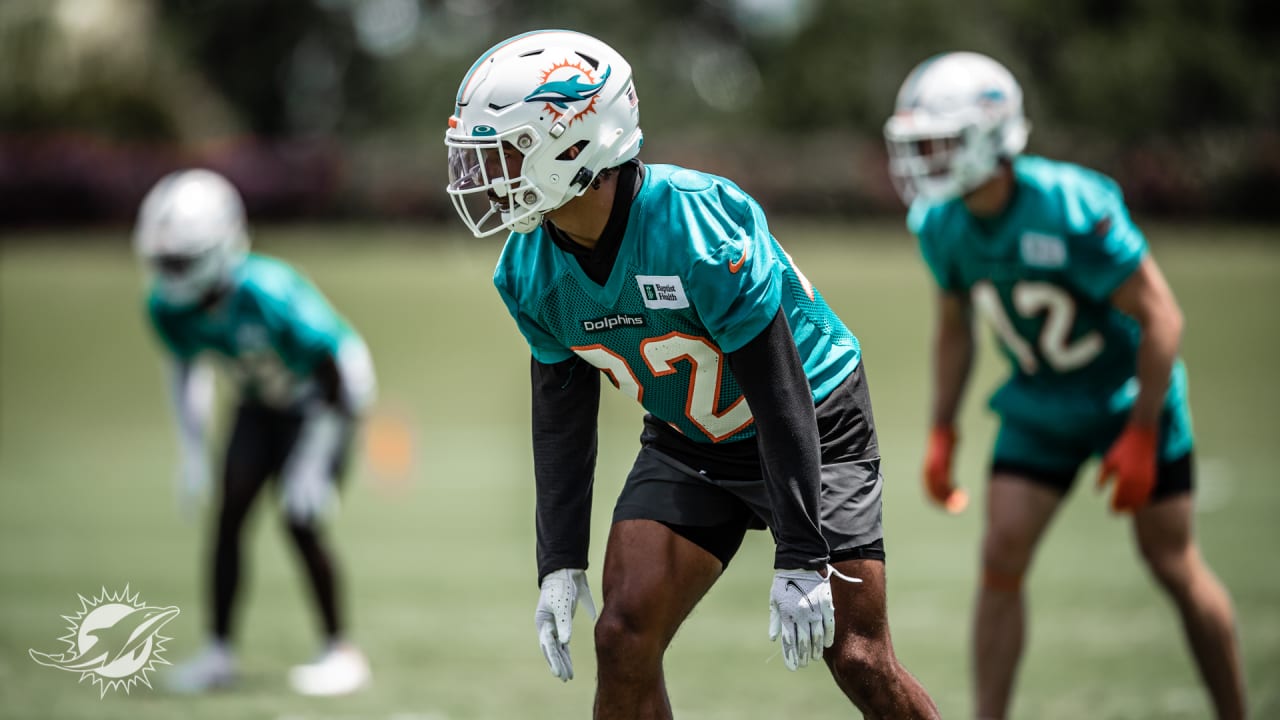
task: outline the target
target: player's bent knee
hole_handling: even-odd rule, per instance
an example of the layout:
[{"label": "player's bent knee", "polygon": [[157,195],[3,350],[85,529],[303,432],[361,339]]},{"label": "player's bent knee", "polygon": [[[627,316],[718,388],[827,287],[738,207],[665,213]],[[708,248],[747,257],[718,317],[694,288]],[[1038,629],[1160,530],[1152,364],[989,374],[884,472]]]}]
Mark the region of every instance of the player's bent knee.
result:
[{"label": "player's bent knee", "polygon": [[232,541],[237,540],[244,524],[246,514],[229,508],[224,507],[219,511],[217,519],[217,534],[219,538],[228,541]]},{"label": "player's bent knee", "polygon": [[598,665],[603,668],[625,665],[646,665],[660,663],[663,651],[661,636],[655,627],[643,622],[640,616],[615,609],[611,611],[608,605],[595,624],[594,633]]},{"label": "player's bent knee", "polygon": [[1172,548],[1156,544],[1140,544],[1139,551],[1151,574],[1161,585],[1170,590],[1176,590],[1188,584],[1192,575],[1193,551],[1189,548]]},{"label": "player's bent knee", "polygon": [[284,524],[286,531],[296,540],[303,540],[314,539],[320,535],[320,523],[314,520],[296,520],[292,518],[286,518]]},{"label": "player's bent knee", "polygon": [[984,570],[984,575],[988,572],[993,571],[1006,576],[1020,578],[1025,571],[1030,561],[1032,544],[1029,540],[1020,537],[1015,533],[996,533],[987,535],[984,541],[982,551],[982,563]]},{"label": "player's bent knee", "polygon": [[1002,571],[989,566],[984,566],[982,576],[982,588],[986,590],[1005,593],[1015,594],[1021,591],[1023,580],[1023,574]]},{"label": "player's bent knee", "polygon": [[872,687],[883,687],[891,680],[897,666],[891,647],[888,643],[861,637],[855,637],[837,643],[825,653],[825,658],[831,671],[840,681],[840,685],[845,688]]}]

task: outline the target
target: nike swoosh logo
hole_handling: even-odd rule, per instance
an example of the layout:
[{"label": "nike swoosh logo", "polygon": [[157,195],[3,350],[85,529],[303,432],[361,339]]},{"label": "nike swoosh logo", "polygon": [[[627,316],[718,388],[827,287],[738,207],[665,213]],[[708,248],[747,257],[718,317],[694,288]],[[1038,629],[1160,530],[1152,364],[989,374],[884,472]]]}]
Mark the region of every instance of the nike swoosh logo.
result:
[{"label": "nike swoosh logo", "polygon": [[735,261],[730,261],[728,266],[731,274],[735,274],[739,272],[743,266],[749,254],[749,245],[744,245],[742,255]]},{"label": "nike swoosh logo", "polygon": [[793,589],[797,591],[803,598],[806,594],[802,588],[793,580],[788,580],[785,586],[784,585],[784,590],[789,589]]}]

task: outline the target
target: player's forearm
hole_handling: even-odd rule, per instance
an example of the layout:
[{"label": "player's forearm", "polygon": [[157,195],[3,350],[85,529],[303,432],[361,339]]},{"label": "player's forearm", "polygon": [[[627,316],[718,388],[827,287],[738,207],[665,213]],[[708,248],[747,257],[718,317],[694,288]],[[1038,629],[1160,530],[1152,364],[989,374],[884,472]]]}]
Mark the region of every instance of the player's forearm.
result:
[{"label": "player's forearm", "polygon": [[777,541],[775,567],[781,569],[818,569],[826,565],[830,553],[820,529],[821,463],[819,439],[811,391],[785,317],[780,311],[770,325],[756,338],[726,358],[743,391],[754,418],[765,479],[773,511],[773,528]]},{"label": "player's forearm", "polygon": [[971,328],[966,319],[955,317],[949,313],[939,319],[935,333],[932,357],[933,392],[931,410],[932,427],[953,427],[971,371],[974,352],[974,343]]},{"label": "player's forearm", "polygon": [[1172,371],[1180,346],[1183,324],[1182,313],[1175,304],[1169,304],[1145,319],[1142,326],[1137,358],[1137,372],[1139,391],[1130,415],[1130,423],[1146,428],[1155,428],[1160,418]]},{"label": "player's forearm", "polygon": [[575,358],[555,365],[547,365],[531,359],[532,417],[532,435],[536,499],[536,524],[538,580],[553,571],[566,568],[586,569],[589,544],[594,472],[597,449],[597,420],[600,388],[598,371]]}]

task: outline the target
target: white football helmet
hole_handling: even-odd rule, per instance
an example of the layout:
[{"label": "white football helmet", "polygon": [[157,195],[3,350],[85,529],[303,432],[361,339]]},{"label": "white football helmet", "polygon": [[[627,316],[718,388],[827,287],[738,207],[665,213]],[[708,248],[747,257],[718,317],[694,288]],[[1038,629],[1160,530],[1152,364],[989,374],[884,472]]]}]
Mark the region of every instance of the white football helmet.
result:
[{"label": "white football helmet", "polygon": [[1030,127],[1023,113],[1021,86],[1004,66],[987,56],[970,52],[951,52],[924,61],[909,74],[897,96],[894,115],[885,123],[884,133],[889,153],[889,171],[901,199],[908,204],[918,196],[932,201],[959,196],[973,190],[995,174],[1000,158],[1012,158],[1024,150]]},{"label": "white football helmet", "polygon": [[151,272],[156,290],[163,299],[176,305],[192,304],[202,299],[208,292],[229,279],[231,273],[246,256],[249,244],[244,207],[239,193],[227,179],[209,170],[194,169],[171,173],[160,180],[149,192],[141,205],[134,236],[135,251]]},{"label": "white football helmet", "polygon": [[482,55],[463,79],[445,137],[448,150],[449,184],[446,189],[463,221],[477,238],[505,230],[526,233],[538,228],[544,215],[585,192],[599,172],[635,157],[643,141],[631,68],[623,57],[595,37],[567,30],[547,30],[525,33],[501,42]]}]

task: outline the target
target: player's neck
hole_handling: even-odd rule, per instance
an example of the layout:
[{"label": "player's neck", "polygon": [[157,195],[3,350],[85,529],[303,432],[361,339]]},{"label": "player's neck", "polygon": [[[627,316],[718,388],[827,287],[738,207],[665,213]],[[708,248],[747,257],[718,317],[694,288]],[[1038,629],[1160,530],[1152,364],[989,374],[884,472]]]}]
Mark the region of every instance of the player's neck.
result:
[{"label": "player's neck", "polygon": [[970,213],[976,217],[986,219],[994,218],[1003,213],[1008,206],[1012,198],[1013,186],[1013,178],[1011,168],[1006,164],[1001,164],[1000,169],[992,178],[964,196],[963,200]]},{"label": "player's neck", "polygon": [[546,219],[552,223],[575,243],[589,249],[594,248],[608,223],[617,186],[617,173],[612,173],[600,180],[599,187],[592,187],[581,196],[575,198],[561,207],[547,214]]}]

